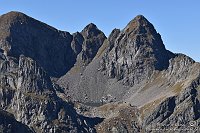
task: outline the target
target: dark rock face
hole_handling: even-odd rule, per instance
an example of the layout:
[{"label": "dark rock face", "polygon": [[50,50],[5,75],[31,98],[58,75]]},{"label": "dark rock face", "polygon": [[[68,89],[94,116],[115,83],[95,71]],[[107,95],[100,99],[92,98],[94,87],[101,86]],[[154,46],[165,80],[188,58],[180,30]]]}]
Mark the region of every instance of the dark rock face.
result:
[{"label": "dark rock face", "polygon": [[77,32],[73,34],[73,39],[71,43],[71,46],[75,54],[77,55],[81,52],[82,48],[82,47],[84,40],[83,36],[78,32]]},{"label": "dark rock face", "polygon": [[71,46],[74,52],[77,56],[79,55],[81,57],[76,57],[79,58],[76,60],[81,60],[81,61],[84,65],[88,65],[90,63],[97,53],[99,48],[100,48],[106,38],[106,37],[103,32],[98,29],[97,26],[92,23],[88,25],[81,31],[83,32],[77,32],[73,34],[73,39],[71,43]]},{"label": "dark rock face", "polygon": [[81,32],[77,32],[71,35],[70,33],[58,30],[34,19],[22,13],[16,12],[11,12],[0,17],[0,132],[18,132],[22,133],[31,132],[42,133],[73,132],[77,133],[86,132],[97,132],[101,133],[114,132],[154,132],[157,128],[161,132],[169,132],[173,131],[188,132],[184,129],[191,129],[195,132],[199,126],[200,110],[199,98],[200,88],[200,64],[183,54],[174,54],[166,49],[159,34],[147,19],[140,15],[133,19],[123,30],[115,29],[112,31],[108,38],[92,23],[86,26]]},{"label": "dark rock face", "polygon": [[[7,56],[7,60],[1,60],[0,66],[7,61],[7,69],[1,69],[1,79],[2,83],[0,87],[1,91],[0,93],[1,103],[1,108],[7,110],[8,110],[14,114],[12,122],[13,121],[19,121],[28,126],[34,131],[37,132],[70,132],[68,131],[75,132],[93,132],[96,130],[88,124],[92,121],[99,121],[102,119],[96,118],[86,118],[76,113],[71,102],[62,100],[57,94],[56,90],[59,90],[59,86],[57,86],[51,82],[50,78],[46,72],[44,71],[42,67],[38,65],[35,61],[30,58],[20,54],[19,62],[14,62],[12,57]],[[7,128],[9,129],[3,127],[3,130],[12,130],[14,129]],[[26,132],[26,130],[21,128],[22,132]],[[11,121],[9,118],[8,121]]]},{"label": "dark rock face", "polygon": [[13,115],[8,113],[8,112],[1,110],[0,111],[0,132],[3,133],[14,133],[12,132],[19,133],[35,133],[30,129],[29,128],[29,127],[15,120],[14,116]]},{"label": "dark rock face", "polygon": [[0,48],[6,50],[10,56],[18,57],[22,54],[26,56],[30,57],[37,61],[48,73],[49,75],[54,77],[58,77],[64,74],[72,67],[74,63],[76,58],[72,49],[70,45],[73,37],[67,32],[58,31],[58,30],[23,14],[16,12],[11,12],[1,16],[0,19],[0,32],[1,30],[0,36],[1,40],[0,41]]},{"label": "dark rock face", "polygon": [[82,31],[81,33],[83,36],[85,40],[83,44],[82,57],[82,59],[86,65],[87,64],[90,63],[95,56],[98,51],[98,50],[101,46],[106,38],[103,32],[102,32],[98,29],[97,29],[96,25],[95,25],[91,23],[92,24],[87,25]]}]

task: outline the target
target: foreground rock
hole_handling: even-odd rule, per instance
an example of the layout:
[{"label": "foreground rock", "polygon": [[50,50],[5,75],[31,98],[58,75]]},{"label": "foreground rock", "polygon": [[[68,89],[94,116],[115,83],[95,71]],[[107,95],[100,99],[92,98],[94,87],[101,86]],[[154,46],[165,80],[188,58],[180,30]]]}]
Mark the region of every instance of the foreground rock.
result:
[{"label": "foreground rock", "polygon": [[0,111],[0,132],[2,133],[6,132],[4,133],[11,133],[15,132],[20,133],[33,133],[33,131],[25,125],[15,120],[14,116],[13,115],[8,113],[8,112],[1,110]]}]

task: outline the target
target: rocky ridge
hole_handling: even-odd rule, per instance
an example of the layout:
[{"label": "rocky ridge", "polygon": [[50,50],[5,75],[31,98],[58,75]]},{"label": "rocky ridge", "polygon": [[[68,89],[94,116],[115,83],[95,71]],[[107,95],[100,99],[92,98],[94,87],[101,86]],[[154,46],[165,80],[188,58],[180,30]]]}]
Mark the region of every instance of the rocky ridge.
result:
[{"label": "rocky ridge", "polygon": [[0,122],[0,129],[4,132],[13,132],[14,127],[19,132],[106,132],[155,132],[155,130],[161,132],[197,132],[199,123],[200,109],[199,101],[200,69],[200,64],[196,62],[188,56],[181,54],[176,54],[166,50],[160,35],[155,29],[153,25],[142,15],[136,16],[123,30],[115,29],[112,31],[108,38],[92,23],[86,26],[82,31],[71,34],[67,32],[58,30],[26,15],[18,12],[11,12],[0,16],[0,103],[1,107],[0,116],[2,118]]}]

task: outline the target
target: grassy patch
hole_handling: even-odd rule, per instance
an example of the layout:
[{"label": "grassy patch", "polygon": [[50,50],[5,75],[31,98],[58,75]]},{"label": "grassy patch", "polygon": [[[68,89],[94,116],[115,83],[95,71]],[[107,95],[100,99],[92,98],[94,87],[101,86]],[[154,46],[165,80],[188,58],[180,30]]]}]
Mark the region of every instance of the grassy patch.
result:
[{"label": "grassy patch", "polygon": [[29,92],[30,93],[25,93],[23,94],[27,97],[30,97],[34,99],[42,101],[48,99],[48,97],[44,95],[41,95]]},{"label": "grassy patch", "polygon": [[95,57],[98,58],[102,55],[108,46],[108,41],[106,39],[103,44],[99,49]]},{"label": "grassy patch", "polygon": [[181,82],[176,83],[172,88],[172,90],[175,94],[179,94],[181,91],[183,87],[183,83]]}]

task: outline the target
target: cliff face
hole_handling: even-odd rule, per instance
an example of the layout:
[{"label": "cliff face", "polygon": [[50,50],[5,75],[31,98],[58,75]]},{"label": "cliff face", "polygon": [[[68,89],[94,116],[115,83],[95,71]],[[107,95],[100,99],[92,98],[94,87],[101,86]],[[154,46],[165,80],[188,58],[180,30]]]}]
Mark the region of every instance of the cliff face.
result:
[{"label": "cliff face", "polygon": [[81,32],[77,32],[71,35],[70,33],[58,30],[26,15],[18,12],[11,12],[0,17],[0,118],[0,129],[3,132],[11,132],[15,129],[16,132],[79,132],[148,132],[154,132],[156,128],[161,131],[169,132],[172,128],[184,132],[182,124],[186,130],[197,127],[200,114],[199,94],[200,76],[200,64],[183,54],[175,54],[167,50],[164,45],[160,35],[149,21],[145,17],[140,15],[135,17],[123,30],[114,29],[108,37],[92,23],[86,26]]}]

